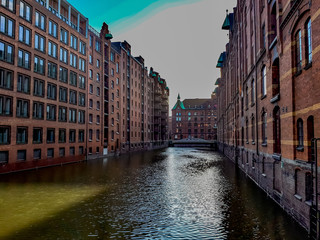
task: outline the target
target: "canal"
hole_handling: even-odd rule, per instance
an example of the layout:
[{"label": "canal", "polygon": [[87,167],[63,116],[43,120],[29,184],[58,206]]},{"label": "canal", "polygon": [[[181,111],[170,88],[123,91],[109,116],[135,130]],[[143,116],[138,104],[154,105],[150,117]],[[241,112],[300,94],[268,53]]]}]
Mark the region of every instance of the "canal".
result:
[{"label": "canal", "polygon": [[199,149],[168,148],[164,150],[120,156],[74,164],[0,176],[0,239],[147,239],[260,239],[277,239],[300,240],[307,239],[307,233],[287,215],[241,172],[228,160],[218,153]]}]

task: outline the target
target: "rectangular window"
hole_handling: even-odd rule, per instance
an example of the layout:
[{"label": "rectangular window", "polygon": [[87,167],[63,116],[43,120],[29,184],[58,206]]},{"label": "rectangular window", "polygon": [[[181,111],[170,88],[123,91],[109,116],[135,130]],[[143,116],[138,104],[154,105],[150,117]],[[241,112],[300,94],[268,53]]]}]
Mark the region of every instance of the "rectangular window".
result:
[{"label": "rectangular window", "polygon": [[71,34],[70,37],[70,47],[76,50],[77,50],[78,40],[78,38]]},{"label": "rectangular window", "polygon": [[84,124],[85,122],[85,111],[78,111],[78,123],[80,124]]},{"label": "rectangular window", "polygon": [[79,93],[79,106],[85,106],[85,94],[83,93]]},{"label": "rectangular window", "polygon": [[12,116],[12,97],[4,96],[5,95],[0,95],[0,116]]},{"label": "rectangular window", "polygon": [[76,123],[76,109],[69,109],[69,122],[74,123]]},{"label": "rectangular window", "polygon": [[97,39],[96,38],[95,47],[96,51],[101,52],[101,42]]},{"label": "rectangular window", "polygon": [[84,89],[85,89],[86,85],[85,77],[81,75],[79,75],[79,88]]},{"label": "rectangular window", "polygon": [[70,156],[74,156],[75,154],[75,147],[70,147],[69,150],[69,154]]},{"label": "rectangular window", "polygon": [[48,55],[54,58],[57,58],[57,44],[54,43],[50,41],[48,41]]},{"label": "rectangular window", "polygon": [[58,113],[59,117],[58,115],[59,122],[67,122],[67,108],[65,107],[61,107],[60,105],[59,110],[59,115]]},{"label": "rectangular window", "polygon": [[300,29],[296,35],[296,72],[300,72],[302,68],[302,40],[301,31]]},{"label": "rectangular window", "polygon": [[48,148],[47,151],[47,158],[54,158],[54,148]]},{"label": "rectangular window", "polygon": [[42,52],[45,52],[45,38],[42,36],[36,33],[35,32],[34,41],[35,39],[34,44],[34,48]]},{"label": "rectangular window", "polygon": [[110,55],[110,60],[113,62],[115,62],[115,56],[114,52],[111,52]]},{"label": "rectangular window", "polygon": [[79,130],[78,138],[78,142],[80,143],[84,142],[84,134],[85,134],[84,130]]},{"label": "rectangular window", "polygon": [[70,143],[74,143],[76,139],[76,130],[72,129],[70,129],[69,132],[69,141]]},{"label": "rectangular window", "polygon": [[55,105],[51,105],[47,104],[46,115],[46,119],[51,121],[55,121],[56,119],[56,107]]},{"label": "rectangular window", "polygon": [[59,87],[59,101],[62,102],[67,102],[67,88],[61,87]]},{"label": "rectangular window", "polygon": [[64,63],[68,64],[68,51],[64,48],[60,47],[60,61]]},{"label": "rectangular window", "polygon": [[49,20],[49,30],[48,30],[50,35],[56,38],[57,38],[58,34],[58,28],[56,23],[51,20]]},{"label": "rectangular window", "polygon": [[91,34],[89,37],[89,46],[92,47],[93,45],[93,36]]},{"label": "rectangular window", "polygon": [[60,67],[59,78],[60,81],[66,83],[68,82],[68,70],[66,68]]},{"label": "rectangular window", "polygon": [[41,149],[34,149],[33,154],[33,159],[36,160],[41,159]]},{"label": "rectangular window", "polygon": [[2,33],[12,38],[14,38],[15,30],[15,24],[14,20],[13,20],[5,15],[1,14],[0,15],[0,33]]},{"label": "rectangular window", "polygon": [[33,118],[36,119],[43,119],[44,117],[44,104],[40,102],[33,102]]},{"label": "rectangular window", "polygon": [[70,85],[77,86],[77,74],[75,72],[71,71],[70,72],[70,79],[69,83]]},{"label": "rectangular window", "polygon": [[57,64],[51,63],[53,62],[48,62],[48,77],[53,79],[57,79]]},{"label": "rectangular window", "polygon": [[92,141],[92,137],[93,133],[92,129],[89,129],[89,141]]},{"label": "rectangular window", "polygon": [[17,91],[20,92],[28,94],[30,93],[30,77],[26,75],[18,74],[17,87]]},{"label": "rectangular window", "polygon": [[36,11],[35,16],[35,26],[44,31],[46,31],[46,19],[44,15]]},{"label": "rectangular window", "polygon": [[21,17],[26,20],[26,21],[31,22],[32,10],[30,6],[31,5],[29,5],[22,1],[20,1],[19,13],[20,17]]},{"label": "rectangular window", "polygon": [[34,82],[34,89],[33,93],[35,97],[36,96],[43,97],[44,95],[45,90],[44,89],[44,81],[39,79],[36,79],[35,77]]},{"label": "rectangular window", "polygon": [[42,132],[42,128],[33,128],[33,143],[40,144],[38,143],[42,143],[42,134],[43,136]]},{"label": "rectangular window", "polygon": [[307,64],[310,64],[312,61],[312,40],[311,23],[311,19],[309,19],[306,24],[306,54]]},{"label": "rectangular window", "polygon": [[18,66],[23,68],[30,69],[31,60],[30,53],[24,50],[20,49],[18,51]]},{"label": "rectangular window", "polygon": [[19,41],[25,44],[30,46],[31,44],[31,30],[28,28],[22,25],[19,25]]},{"label": "rectangular window", "polygon": [[79,148],[79,155],[83,155],[84,153],[84,148],[85,147],[81,146]]},{"label": "rectangular window", "polygon": [[34,59],[34,72],[44,75],[45,71],[44,59],[41,58],[37,56],[35,56]]},{"label": "rectangular window", "polygon": [[67,46],[68,44],[68,31],[63,28],[61,28],[60,31],[60,41],[66,44]]},{"label": "rectangular window", "polygon": [[66,129],[59,129],[59,143],[65,143],[66,141]]},{"label": "rectangular window", "polygon": [[18,150],[17,153],[17,160],[20,161],[26,161],[26,150]]},{"label": "rectangular window", "polygon": [[9,126],[0,126],[0,145],[9,145],[10,143],[10,136],[11,130]]},{"label": "rectangular window", "polygon": [[28,118],[29,116],[29,101],[27,100],[22,99],[18,99],[17,102],[16,112],[16,116],[22,118]]},{"label": "rectangular window", "polygon": [[55,129],[49,128],[47,130],[47,143],[54,143],[55,141]]},{"label": "rectangular window", "polygon": [[80,41],[79,50],[80,53],[84,55],[86,55],[86,44],[84,42]]},{"label": "rectangular window", "polygon": [[69,93],[69,103],[72,104],[76,105],[77,103],[77,92],[73,90],[70,90]]},{"label": "rectangular window", "polygon": [[80,58],[79,59],[79,70],[83,71],[81,72],[86,72],[86,61],[84,59]]},{"label": "rectangular window", "polygon": [[96,140],[99,141],[100,139],[100,130],[97,129],[96,132]]},{"label": "rectangular window", "polygon": [[5,69],[0,68],[0,88],[6,89],[9,90],[13,90],[13,72],[10,71]]},{"label": "rectangular window", "polygon": [[48,83],[47,86],[47,98],[49,99],[56,100],[57,90],[57,86],[54,84]]},{"label": "rectangular window", "polygon": [[71,53],[70,54],[70,66],[75,67],[73,68],[77,68],[77,56],[75,54]]},{"label": "rectangular window", "polygon": [[10,10],[11,11],[15,10],[14,9],[14,0],[1,0],[1,5],[6,8]]},{"label": "rectangular window", "polygon": [[65,148],[59,148],[59,157],[64,157],[65,155]]},{"label": "rectangular window", "polygon": [[13,53],[13,46],[6,43],[0,41],[0,61],[8,62],[9,63],[13,63],[14,56]]}]

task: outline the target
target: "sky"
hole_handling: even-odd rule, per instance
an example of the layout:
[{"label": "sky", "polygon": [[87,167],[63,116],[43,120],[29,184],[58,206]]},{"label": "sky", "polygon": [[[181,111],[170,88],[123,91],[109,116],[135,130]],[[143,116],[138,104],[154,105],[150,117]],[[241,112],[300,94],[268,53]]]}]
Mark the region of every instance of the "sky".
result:
[{"label": "sky", "polygon": [[68,0],[72,5],[85,16],[89,19],[89,24],[99,31],[103,22],[107,23],[114,37],[112,41],[127,41],[131,46],[132,55],[137,56],[141,55],[145,60],[145,64],[148,68],[152,67],[165,79],[170,90],[169,105],[172,110],[179,92],[182,100],[188,98],[210,98],[211,94],[215,87],[214,84],[221,71],[215,67],[220,54],[225,50],[225,46],[228,40],[228,31],[222,30],[221,27],[225,18],[227,8],[231,13],[236,5],[236,0],[95,0],[93,4],[88,4],[89,0]]}]

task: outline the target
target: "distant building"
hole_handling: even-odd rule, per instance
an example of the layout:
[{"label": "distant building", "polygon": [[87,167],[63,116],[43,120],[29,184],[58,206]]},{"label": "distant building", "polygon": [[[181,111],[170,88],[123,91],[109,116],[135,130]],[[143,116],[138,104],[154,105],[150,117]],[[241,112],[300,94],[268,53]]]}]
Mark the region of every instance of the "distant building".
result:
[{"label": "distant building", "polygon": [[188,138],[199,138],[207,140],[215,140],[217,136],[216,126],[217,114],[216,116],[217,111],[216,96],[214,92],[210,98],[204,99],[186,99],[182,102],[180,98],[180,94],[178,95],[176,103],[172,110],[172,139],[174,140]]}]

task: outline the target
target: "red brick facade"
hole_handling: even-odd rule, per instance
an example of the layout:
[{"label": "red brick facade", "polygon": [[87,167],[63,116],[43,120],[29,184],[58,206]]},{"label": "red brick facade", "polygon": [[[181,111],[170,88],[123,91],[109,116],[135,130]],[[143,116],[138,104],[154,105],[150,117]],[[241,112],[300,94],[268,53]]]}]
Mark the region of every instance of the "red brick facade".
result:
[{"label": "red brick facade", "polygon": [[217,136],[217,100],[214,92],[210,98],[206,99],[185,99],[184,101],[180,101],[180,94],[178,97],[177,102],[172,111],[172,135],[171,137],[173,140],[189,138],[199,138],[207,140],[216,140]]},{"label": "red brick facade", "polygon": [[[160,81],[149,74],[142,57],[132,57],[131,47],[127,42],[111,44],[112,36],[105,22],[99,32],[89,25],[89,21],[65,0],[49,0],[7,0],[1,2],[0,56],[0,173],[8,172],[66,163],[99,157],[107,154],[150,149],[167,145],[168,107],[169,90],[164,79]],[[155,106],[154,102],[156,86],[160,91],[160,109],[161,135],[155,139],[154,130],[154,110]]]},{"label": "red brick facade", "polygon": [[309,213],[311,205],[315,202],[315,183],[312,178],[314,164],[311,147],[311,138],[320,136],[319,119],[319,108],[320,98],[317,92],[320,88],[320,84],[316,77],[318,73],[319,57],[318,51],[320,44],[319,25],[320,1],[297,0],[297,1],[282,0],[239,1],[233,13],[228,14],[222,28],[229,31],[229,42],[226,47],[226,51],[220,55],[217,67],[221,68],[221,79],[217,80],[218,114],[218,135],[219,149],[236,162],[239,166],[244,171],[280,205],[305,227],[309,229],[310,223]]}]

